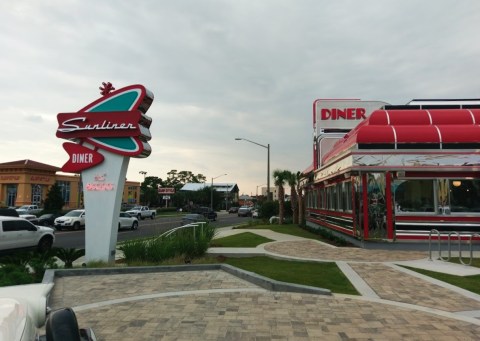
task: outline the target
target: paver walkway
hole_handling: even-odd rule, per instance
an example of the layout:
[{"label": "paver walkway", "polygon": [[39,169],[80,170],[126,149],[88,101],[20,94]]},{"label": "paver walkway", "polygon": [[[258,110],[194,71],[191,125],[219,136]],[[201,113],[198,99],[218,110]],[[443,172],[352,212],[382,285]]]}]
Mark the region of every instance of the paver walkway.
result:
[{"label": "paver walkway", "polygon": [[[329,296],[300,293],[271,292],[221,270],[203,271],[190,271],[61,277],[56,277],[50,301],[52,308],[72,306],[76,312],[80,325],[92,327],[100,340],[436,340],[480,340],[480,296],[426,279],[393,264],[408,261],[424,261],[428,255],[423,252],[382,251],[351,248],[336,248],[314,241],[257,230],[249,230],[277,241],[254,248],[237,250],[244,255],[251,253],[320,261],[337,261],[340,267],[361,290],[364,296],[336,295]],[[209,250],[215,254],[220,254],[224,248]],[[242,233],[236,230],[220,234]]]}]

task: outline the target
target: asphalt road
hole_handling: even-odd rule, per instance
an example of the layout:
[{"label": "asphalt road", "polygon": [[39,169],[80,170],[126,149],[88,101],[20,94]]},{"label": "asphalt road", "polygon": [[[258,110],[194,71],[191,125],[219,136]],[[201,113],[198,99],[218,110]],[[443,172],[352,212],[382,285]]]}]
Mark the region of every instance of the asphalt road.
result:
[{"label": "asphalt road", "polygon": [[[164,216],[153,219],[139,220],[139,228],[136,230],[122,230],[118,232],[117,241],[121,241],[158,235],[171,229],[180,226],[182,216]],[[58,231],[55,233],[56,239],[53,247],[72,248],[80,249],[85,248],[85,230],[79,230],[77,231]],[[210,223],[217,227],[221,227],[240,224],[247,221],[252,218],[239,217],[235,214],[229,214],[225,212],[219,212],[217,220]]]}]

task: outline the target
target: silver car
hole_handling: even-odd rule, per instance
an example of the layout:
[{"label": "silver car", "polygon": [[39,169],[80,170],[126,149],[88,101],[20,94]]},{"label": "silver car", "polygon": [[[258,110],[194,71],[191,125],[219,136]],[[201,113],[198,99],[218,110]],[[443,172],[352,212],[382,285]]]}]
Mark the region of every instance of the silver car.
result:
[{"label": "silver car", "polygon": [[129,214],[124,212],[120,212],[118,227],[118,230],[125,229],[129,229],[134,230],[138,229],[139,223],[137,218]]}]

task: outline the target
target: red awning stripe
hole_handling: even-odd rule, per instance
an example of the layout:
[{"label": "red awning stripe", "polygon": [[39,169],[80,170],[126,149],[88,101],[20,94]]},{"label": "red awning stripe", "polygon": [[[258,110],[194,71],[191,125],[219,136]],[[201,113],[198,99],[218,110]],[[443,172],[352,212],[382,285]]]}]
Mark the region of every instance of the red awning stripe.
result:
[{"label": "red awning stripe", "polygon": [[334,156],[340,154],[356,145],[385,145],[392,144],[395,150],[397,145],[416,144],[427,146],[431,145],[433,149],[442,148],[442,144],[447,144],[451,148],[455,148],[455,145],[470,145],[480,143],[480,109],[431,109],[427,110],[376,110],[365,120],[339,140],[329,152],[324,155],[322,164]]}]

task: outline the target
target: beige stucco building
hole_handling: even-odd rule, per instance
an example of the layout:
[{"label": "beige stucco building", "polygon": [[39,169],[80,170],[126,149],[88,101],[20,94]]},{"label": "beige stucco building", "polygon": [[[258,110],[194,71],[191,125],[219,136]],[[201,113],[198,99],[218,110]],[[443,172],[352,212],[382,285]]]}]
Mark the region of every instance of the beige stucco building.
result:
[{"label": "beige stucco building", "polygon": [[[81,186],[81,178],[80,174],[72,174],[62,173],[59,167],[54,166],[26,159],[12,162],[0,163],[0,206],[6,207],[33,204],[38,205],[42,207],[44,201],[51,186],[55,183],[59,184],[65,204],[64,209],[75,209],[83,206],[83,192]],[[140,182],[125,181],[122,203],[133,204],[139,203],[140,195]]]}]

